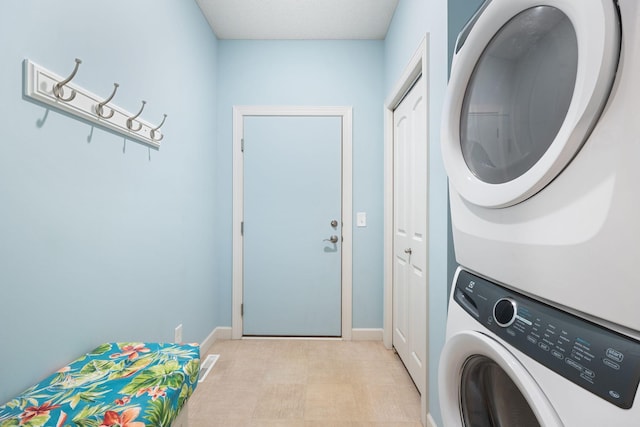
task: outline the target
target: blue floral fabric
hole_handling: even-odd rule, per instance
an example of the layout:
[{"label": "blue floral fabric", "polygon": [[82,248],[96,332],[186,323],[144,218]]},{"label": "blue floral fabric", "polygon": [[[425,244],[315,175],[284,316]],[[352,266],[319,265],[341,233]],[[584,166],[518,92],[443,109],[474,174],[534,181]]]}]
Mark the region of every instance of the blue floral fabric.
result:
[{"label": "blue floral fabric", "polygon": [[0,427],[50,427],[169,427],[197,386],[200,364],[199,346],[195,344],[151,343],[108,343],[102,345],[71,363],[14,399],[0,407]]}]

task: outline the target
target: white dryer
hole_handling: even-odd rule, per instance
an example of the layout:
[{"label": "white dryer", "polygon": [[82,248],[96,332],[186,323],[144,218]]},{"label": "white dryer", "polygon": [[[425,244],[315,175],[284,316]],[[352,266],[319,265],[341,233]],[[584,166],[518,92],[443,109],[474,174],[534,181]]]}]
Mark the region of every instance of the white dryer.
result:
[{"label": "white dryer", "polygon": [[451,295],[447,328],[447,339],[440,359],[439,391],[444,427],[488,427],[637,426],[640,419],[640,403],[637,391],[640,378],[640,342],[594,324],[491,282],[458,268]]},{"label": "white dryer", "polygon": [[453,237],[458,264],[524,293],[548,301],[596,321],[613,324],[622,331],[640,331],[640,315],[636,306],[640,298],[640,280],[636,270],[640,263],[640,6],[638,0],[487,0],[458,37],[443,114],[442,153],[449,178]]}]

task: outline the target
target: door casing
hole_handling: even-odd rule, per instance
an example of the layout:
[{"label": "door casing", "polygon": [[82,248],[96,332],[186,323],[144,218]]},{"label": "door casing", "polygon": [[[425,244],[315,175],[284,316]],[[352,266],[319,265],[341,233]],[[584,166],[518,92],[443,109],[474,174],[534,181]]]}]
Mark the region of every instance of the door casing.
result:
[{"label": "door casing", "polygon": [[[427,102],[427,120],[429,120],[429,67],[428,58],[429,34],[427,33],[423,39],[385,101],[384,112],[384,250],[383,264],[384,274],[384,291],[383,340],[385,347],[392,349],[393,315],[393,223],[394,201],[393,183],[394,173],[394,111],[399,104],[421,74],[425,80],[425,91],[424,95]],[[436,425],[428,412],[429,406],[429,366],[427,366],[425,382],[426,386],[424,391],[421,395],[421,419],[423,425]],[[429,278],[427,274],[427,319],[429,319]],[[426,350],[427,358],[429,358],[429,325],[427,325]],[[427,244],[427,271],[429,268],[429,248]],[[427,133],[427,157],[429,154],[429,137]],[[427,197],[427,216],[429,215],[429,202]],[[427,217],[427,235],[429,234],[429,222]],[[429,180],[427,176],[427,190],[429,187]],[[427,364],[432,364],[428,359]]]},{"label": "door casing", "polygon": [[243,184],[244,166],[242,150],[244,116],[329,116],[342,118],[342,261],[342,340],[351,340],[352,332],[352,218],[353,214],[352,199],[352,107],[318,107],[296,106],[233,106],[233,243],[232,256],[233,260],[232,283],[232,339],[241,339],[243,332],[243,321],[241,313],[241,305],[243,301],[243,241],[241,233],[241,224],[243,220]]}]

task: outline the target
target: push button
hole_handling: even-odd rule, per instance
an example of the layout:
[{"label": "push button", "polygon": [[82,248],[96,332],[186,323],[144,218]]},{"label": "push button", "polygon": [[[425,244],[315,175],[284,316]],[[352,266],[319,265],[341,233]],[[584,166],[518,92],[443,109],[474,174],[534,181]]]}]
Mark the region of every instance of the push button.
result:
[{"label": "push button", "polygon": [[618,370],[620,369],[620,365],[609,359],[605,359],[607,358],[603,359],[603,364],[613,369]]},{"label": "push button", "polygon": [[616,362],[620,363],[622,362],[624,358],[624,354],[621,352],[612,348],[608,348],[606,351],[606,357]]}]

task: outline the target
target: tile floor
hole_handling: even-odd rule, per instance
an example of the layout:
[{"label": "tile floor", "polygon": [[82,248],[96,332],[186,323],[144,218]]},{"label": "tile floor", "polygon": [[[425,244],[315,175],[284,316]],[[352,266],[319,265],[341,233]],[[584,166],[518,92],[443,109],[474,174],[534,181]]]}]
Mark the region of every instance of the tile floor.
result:
[{"label": "tile floor", "polygon": [[286,427],[362,427],[366,426],[387,427],[420,427],[420,396],[397,355],[391,350],[387,350],[381,342],[325,340],[249,340],[217,341],[208,353],[221,355],[204,382],[200,383],[189,402],[189,427],[245,427],[271,426]]}]

